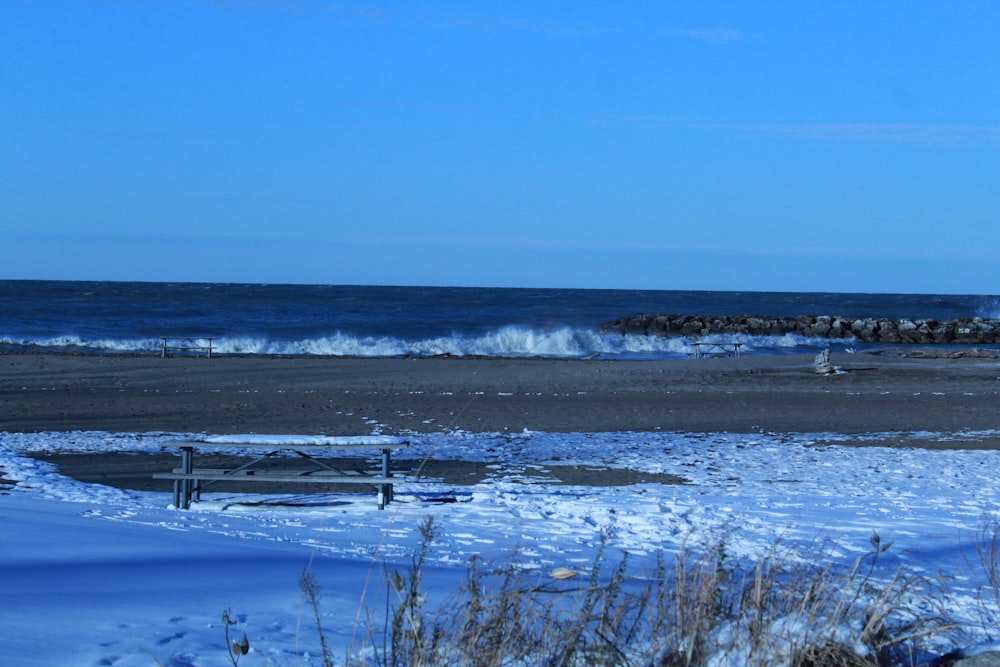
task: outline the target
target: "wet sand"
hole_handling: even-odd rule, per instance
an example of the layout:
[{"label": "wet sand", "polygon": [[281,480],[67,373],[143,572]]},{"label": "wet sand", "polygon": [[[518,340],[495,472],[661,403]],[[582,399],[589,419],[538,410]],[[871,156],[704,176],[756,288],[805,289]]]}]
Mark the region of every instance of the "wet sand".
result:
[{"label": "wet sand", "polygon": [[[393,473],[426,482],[440,482],[450,487],[475,485],[489,478],[510,480],[528,484],[536,483],[578,485],[600,487],[650,483],[681,484],[685,480],[674,475],[635,471],[624,469],[569,465],[535,465],[529,466],[467,461],[393,459]],[[37,453],[32,457],[54,464],[63,474],[82,482],[143,491],[171,491],[172,481],[152,479],[151,471],[165,471],[177,466],[180,458],[174,453],[132,453],[113,452],[105,454]],[[295,484],[228,482],[218,490],[235,493],[372,493],[363,485]],[[235,468],[251,459],[239,456],[201,453],[198,464],[215,468]],[[371,469],[372,460],[337,458],[338,465],[350,469]],[[269,462],[268,469],[302,468],[297,459],[281,457]],[[432,493],[436,487],[427,487]]]},{"label": "wet sand", "polygon": [[[719,358],[663,361],[484,359],[197,358],[101,357],[26,354],[0,356],[0,433],[92,430],[127,432],[277,433],[347,435],[371,433],[376,426],[383,433],[425,433],[456,429],[478,432],[522,431],[581,432],[615,431],[788,432],[856,434],[902,432],[873,442],[860,439],[852,444],[1000,449],[1000,437],[970,433],[998,429],[1000,419],[1000,361],[994,358],[907,358],[847,354],[832,360],[846,372],[828,377],[815,374],[810,356]],[[39,454],[35,456],[56,464],[61,472],[82,481],[141,490],[168,490],[169,483],[150,480],[150,472],[176,465],[174,454]],[[678,483],[679,479],[625,470],[596,470],[567,466],[548,466],[524,474],[550,483],[616,485],[647,482]],[[453,485],[474,484],[488,476],[484,462],[399,462],[405,467],[425,466],[421,475]],[[910,435],[924,431],[959,434],[947,442]],[[518,470],[493,470],[490,475],[520,474]],[[302,493],[310,490],[298,487],[287,491]]]},{"label": "wet sand", "polygon": [[833,362],[848,372],[828,377],[815,374],[809,355],[645,361],[422,358],[418,359],[98,357],[24,354],[0,356],[0,431],[28,432],[89,430],[230,433],[296,433],[346,435],[370,433],[378,426],[384,434],[462,429],[475,432],[528,430],[562,432],[634,431],[755,432],[833,432],[849,434],[888,431],[951,431],[995,429],[1000,423],[1000,360],[979,358],[919,359],[864,355],[834,355]]}]

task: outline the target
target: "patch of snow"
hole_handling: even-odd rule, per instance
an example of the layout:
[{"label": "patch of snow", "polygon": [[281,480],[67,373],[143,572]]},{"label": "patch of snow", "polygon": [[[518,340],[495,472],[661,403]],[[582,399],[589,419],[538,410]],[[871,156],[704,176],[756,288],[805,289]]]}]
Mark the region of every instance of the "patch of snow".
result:
[{"label": "patch of snow", "polygon": [[[825,434],[543,433],[458,433],[411,435],[406,458],[478,461],[499,465],[487,480],[472,487],[430,483],[397,486],[396,502],[380,513],[369,494],[284,496],[285,504],[257,504],[270,497],[220,492],[208,494],[188,512],[170,508],[170,494],[121,490],[72,480],[25,452],[162,452],[170,439],[206,437],[188,433],[0,433],[0,470],[19,483],[0,496],[4,548],[0,554],[0,664],[17,664],[25,656],[38,665],[220,664],[225,661],[221,612],[231,608],[262,664],[322,664],[311,616],[303,609],[295,577],[310,565],[323,588],[324,621],[331,641],[341,653],[364,642],[355,635],[366,608],[380,608],[384,569],[405,568],[420,540],[419,525],[432,515],[441,533],[429,555],[428,586],[446,594],[457,590],[471,556],[502,562],[515,553],[526,567],[578,569],[592,561],[604,532],[612,550],[631,553],[636,568],[652,568],[657,554],[725,536],[730,558],[760,558],[777,540],[787,547],[824,545],[846,563],[869,550],[872,531],[894,544],[884,557],[913,573],[949,576],[951,611],[972,621],[983,574],[975,569],[977,532],[984,521],[1000,517],[1000,468],[995,451],[836,446],[848,436]],[[678,475],[687,483],[606,487],[572,486],[505,476],[513,465],[532,471],[547,465],[576,465]],[[324,436],[261,435],[257,443],[331,442]],[[897,434],[902,440],[947,440],[956,434]],[[378,445],[390,439],[377,435],[365,437]],[[872,434],[875,443],[892,434]],[[992,431],[962,437],[991,437]]]}]

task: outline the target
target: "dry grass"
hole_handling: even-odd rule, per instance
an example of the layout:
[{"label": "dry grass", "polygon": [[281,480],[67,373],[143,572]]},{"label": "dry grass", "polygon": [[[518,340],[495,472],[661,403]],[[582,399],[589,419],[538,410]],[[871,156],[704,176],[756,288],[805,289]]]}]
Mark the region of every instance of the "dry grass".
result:
[{"label": "dry grass", "polygon": [[978,560],[978,566],[985,578],[985,585],[979,588],[978,607],[981,627],[985,629],[989,640],[994,641],[998,639],[997,631],[1000,627],[1000,520],[994,519],[988,519],[983,521],[976,535],[975,549]]},{"label": "dry grass", "polygon": [[[777,543],[760,561],[744,566],[729,563],[724,541],[697,549],[685,547],[669,563],[661,557],[653,572],[641,577],[632,574],[627,555],[615,564],[606,563],[604,544],[587,571],[573,573],[563,568],[544,574],[513,561],[492,569],[475,557],[469,562],[462,590],[443,604],[428,605],[422,582],[424,565],[436,533],[432,520],[421,526],[423,541],[406,572],[386,572],[389,601],[380,615],[369,612],[367,634],[370,649],[366,660],[348,658],[348,664],[384,667],[493,667],[535,665],[550,667],[605,666],[678,667],[725,666],[862,667],[920,664],[926,642],[954,627],[935,602],[945,598],[934,580],[884,570],[882,556],[890,547],[873,534],[869,550],[845,569],[821,546],[808,560]],[[993,592],[1000,602],[1000,568]]]},{"label": "dry grass", "polygon": [[311,608],[316,623],[322,658],[324,667],[333,667],[332,656],[322,626],[320,608],[321,588],[311,570],[307,568],[299,572],[299,586],[305,600]]}]

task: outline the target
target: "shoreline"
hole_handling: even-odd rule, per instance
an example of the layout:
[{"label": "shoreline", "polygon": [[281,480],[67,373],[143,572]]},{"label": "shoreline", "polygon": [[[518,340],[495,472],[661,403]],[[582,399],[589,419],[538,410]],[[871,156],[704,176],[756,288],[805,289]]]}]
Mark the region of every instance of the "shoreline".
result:
[{"label": "shoreline", "polygon": [[1000,361],[988,356],[938,357],[833,354],[831,361],[846,372],[828,377],[815,374],[811,354],[650,361],[465,358],[150,357],[0,354],[0,431],[23,432],[58,431],[363,434],[378,429],[384,433],[544,431],[555,432],[660,431],[721,432],[797,432],[834,433],[990,431],[999,426],[996,407],[1000,391]]}]

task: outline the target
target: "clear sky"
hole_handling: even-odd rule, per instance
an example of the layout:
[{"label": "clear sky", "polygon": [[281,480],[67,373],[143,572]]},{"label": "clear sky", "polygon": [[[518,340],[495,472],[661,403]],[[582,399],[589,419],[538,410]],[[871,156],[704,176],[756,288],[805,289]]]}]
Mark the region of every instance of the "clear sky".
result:
[{"label": "clear sky", "polygon": [[886,292],[1000,294],[1000,2],[981,2],[387,2],[303,0],[0,1],[0,278]]}]

